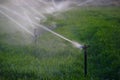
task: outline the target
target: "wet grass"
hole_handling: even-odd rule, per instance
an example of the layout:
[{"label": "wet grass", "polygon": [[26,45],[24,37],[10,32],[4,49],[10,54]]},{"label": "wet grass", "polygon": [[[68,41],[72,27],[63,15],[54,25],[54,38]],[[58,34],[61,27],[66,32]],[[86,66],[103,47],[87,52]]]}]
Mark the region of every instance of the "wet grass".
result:
[{"label": "wet grass", "polygon": [[[83,8],[72,10],[62,14],[63,16],[59,18],[59,17],[53,19],[51,16],[48,20],[49,21],[54,21],[56,22],[58,27],[54,30],[54,31],[59,33],[63,35],[72,40],[85,44],[89,44],[90,46],[89,50],[88,51],[88,75],[85,79],[83,69],[84,65],[83,56],[83,51],[80,50],[73,47],[72,45],[65,41],[55,36],[50,33],[46,33],[40,36],[38,40],[36,46],[34,43],[27,45],[13,45],[6,43],[5,39],[11,38],[11,36],[1,31],[0,38],[0,80],[119,80],[120,78],[119,76],[120,72],[120,63],[119,65],[120,59],[120,49],[119,51],[120,45],[119,46],[120,38],[120,28],[119,30],[120,22],[120,11],[118,7],[98,7],[94,8],[93,7],[89,8]],[[17,35],[13,37],[17,38]]]}]

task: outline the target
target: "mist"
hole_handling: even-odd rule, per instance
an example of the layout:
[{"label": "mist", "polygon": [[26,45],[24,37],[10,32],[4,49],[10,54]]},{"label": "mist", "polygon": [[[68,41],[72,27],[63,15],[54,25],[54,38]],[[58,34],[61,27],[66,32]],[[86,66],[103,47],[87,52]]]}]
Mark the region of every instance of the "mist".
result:
[{"label": "mist", "polygon": [[[29,40],[33,40],[30,38],[35,38],[36,35],[40,35],[44,32],[49,32],[69,42],[73,44],[73,45],[77,45],[77,47],[80,47],[81,45],[68,39],[65,37],[55,32],[48,28],[46,28],[48,27],[44,25],[40,22],[43,22],[47,20],[47,16],[50,15],[54,15],[58,13],[64,12],[74,8],[78,6],[82,6],[88,3],[94,1],[92,0],[88,0],[82,1],[84,0],[77,1],[79,0],[74,1],[70,0],[58,0],[60,1],[56,0],[1,0],[0,3],[0,16],[4,16],[7,20],[4,21],[4,23],[8,23],[9,20],[11,24],[8,26],[9,25],[4,26],[7,27],[7,32],[15,31],[16,33],[16,31],[20,32],[21,35],[25,38]],[[37,30],[36,32],[34,31]]]}]

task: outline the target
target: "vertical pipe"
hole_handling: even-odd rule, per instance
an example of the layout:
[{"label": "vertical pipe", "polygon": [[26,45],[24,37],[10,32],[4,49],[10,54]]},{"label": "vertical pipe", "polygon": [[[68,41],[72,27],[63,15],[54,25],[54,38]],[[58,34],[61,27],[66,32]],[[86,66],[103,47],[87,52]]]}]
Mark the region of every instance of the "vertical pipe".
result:
[{"label": "vertical pipe", "polygon": [[37,43],[37,29],[35,27],[34,32],[34,42],[36,46]]},{"label": "vertical pipe", "polygon": [[88,45],[84,45],[83,47],[84,53],[84,75],[86,78],[87,74],[87,49],[89,46]]},{"label": "vertical pipe", "polygon": [[87,48],[85,44],[84,48],[85,46],[84,51],[84,72],[86,78],[87,75]]}]

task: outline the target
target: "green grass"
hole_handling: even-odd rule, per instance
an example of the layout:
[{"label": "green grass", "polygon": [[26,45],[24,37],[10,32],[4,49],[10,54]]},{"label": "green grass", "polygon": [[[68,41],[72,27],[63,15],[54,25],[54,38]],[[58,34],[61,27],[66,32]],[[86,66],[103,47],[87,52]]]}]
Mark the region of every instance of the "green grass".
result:
[{"label": "green grass", "polygon": [[[119,80],[120,78],[119,76],[120,72],[120,44],[119,46],[120,38],[120,27],[119,29],[120,23],[120,12],[119,7],[92,7],[88,8],[82,8],[69,11],[65,12],[67,13],[62,13],[63,17],[52,18],[54,17],[49,17],[48,21],[45,23],[49,23],[48,24],[52,21],[56,22],[58,27],[54,30],[54,31],[63,35],[70,39],[78,42],[84,44],[89,44],[90,46],[89,50],[88,51],[88,75],[85,79],[83,69],[84,65],[83,56],[83,51],[80,50],[73,47],[72,45],[65,41],[49,33],[46,33],[40,36],[38,42],[37,46],[35,47],[34,43],[27,45],[15,45],[7,44],[5,40],[9,41],[11,37],[10,34],[5,33],[1,31],[0,34],[0,80]],[[17,38],[17,35],[12,37]]]}]

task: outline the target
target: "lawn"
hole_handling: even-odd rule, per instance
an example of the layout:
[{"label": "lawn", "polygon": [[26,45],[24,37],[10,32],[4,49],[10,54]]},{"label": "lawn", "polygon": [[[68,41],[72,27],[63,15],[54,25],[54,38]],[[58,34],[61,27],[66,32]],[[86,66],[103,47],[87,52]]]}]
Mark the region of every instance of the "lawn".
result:
[{"label": "lawn", "polygon": [[84,57],[83,50],[78,49],[74,47],[68,42],[48,32],[45,33],[41,35],[38,39],[36,44],[33,42],[30,44],[25,45],[21,44],[16,44],[12,45],[10,43],[11,40],[13,40],[17,43],[19,38],[18,36],[10,34],[2,30],[2,26],[3,24],[1,20],[0,25],[1,23],[0,30],[0,80],[119,80],[120,78],[119,73],[120,75],[120,44],[119,46],[120,38],[120,11],[119,7],[86,7],[82,8],[79,8],[62,13],[58,16],[48,16],[48,20],[43,24],[47,25],[51,22],[56,22],[57,28],[54,29],[54,31],[65,36],[66,37],[74,41],[76,41],[82,44],[88,44],[91,46],[88,50],[88,75],[85,79],[84,74]]}]

